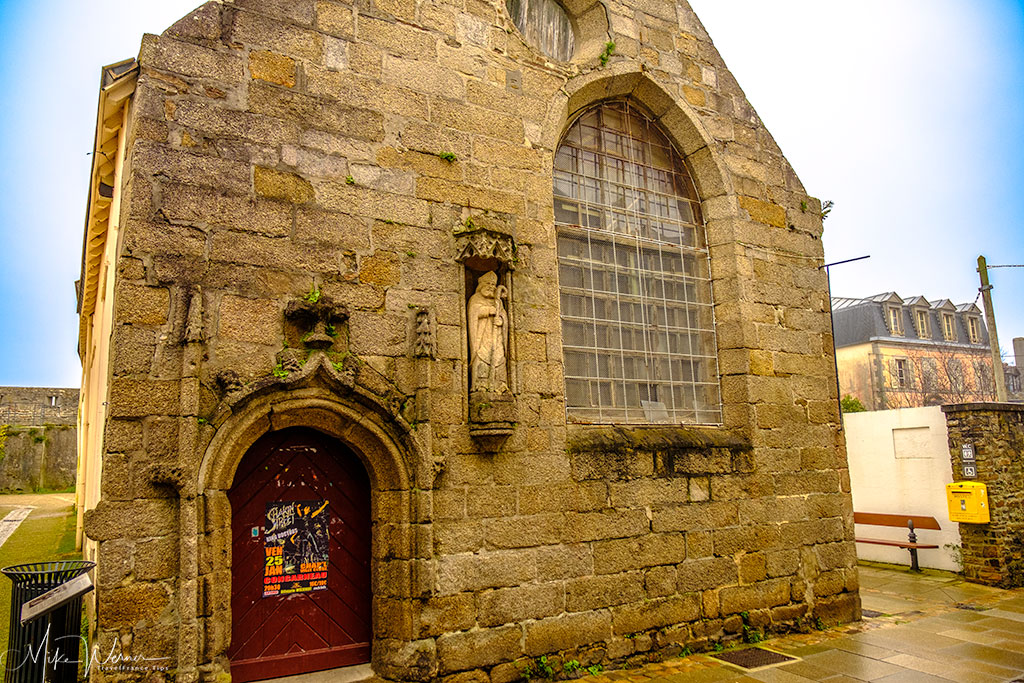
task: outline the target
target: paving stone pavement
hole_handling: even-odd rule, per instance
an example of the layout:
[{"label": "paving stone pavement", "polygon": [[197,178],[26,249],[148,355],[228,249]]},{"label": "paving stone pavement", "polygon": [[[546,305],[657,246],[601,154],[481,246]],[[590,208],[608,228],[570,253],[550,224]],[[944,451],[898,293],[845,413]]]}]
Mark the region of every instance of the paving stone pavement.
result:
[{"label": "paving stone pavement", "polygon": [[[797,658],[791,662],[750,671],[734,668],[704,653],[653,663],[634,669],[609,671],[579,679],[579,683],[716,683],[720,682],[803,683],[814,681],[845,683],[864,681],[894,683],[987,683],[1024,682],[1024,589],[1004,590],[967,583],[958,575],[929,569],[914,575],[905,568],[863,562],[859,568],[863,610],[880,613],[860,622],[808,633],[771,638],[759,646]],[[359,680],[378,681],[367,666],[276,679],[266,683],[352,683]]]},{"label": "paving stone pavement", "polygon": [[882,614],[857,623],[810,633],[789,635],[768,640],[761,646],[798,658],[793,662],[747,671],[724,664],[706,653],[654,663],[638,669],[614,671],[581,679],[582,683],[701,683],[720,682],[805,683],[809,681],[847,682],[860,681],[903,683],[992,683],[1024,680],[1024,590],[1009,591],[966,583],[956,574],[927,570],[920,574],[873,563],[860,565],[860,583],[863,609]]}]

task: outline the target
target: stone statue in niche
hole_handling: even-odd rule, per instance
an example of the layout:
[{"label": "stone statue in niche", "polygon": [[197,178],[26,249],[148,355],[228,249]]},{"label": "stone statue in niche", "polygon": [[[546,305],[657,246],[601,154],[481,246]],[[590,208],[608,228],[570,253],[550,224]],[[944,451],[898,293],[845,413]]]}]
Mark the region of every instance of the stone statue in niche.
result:
[{"label": "stone statue in niche", "polygon": [[480,276],[475,292],[468,301],[467,316],[470,356],[470,391],[505,393],[509,391],[507,368],[508,315],[502,300],[507,297],[507,287],[498,284],[497,272],[491,271]]}]

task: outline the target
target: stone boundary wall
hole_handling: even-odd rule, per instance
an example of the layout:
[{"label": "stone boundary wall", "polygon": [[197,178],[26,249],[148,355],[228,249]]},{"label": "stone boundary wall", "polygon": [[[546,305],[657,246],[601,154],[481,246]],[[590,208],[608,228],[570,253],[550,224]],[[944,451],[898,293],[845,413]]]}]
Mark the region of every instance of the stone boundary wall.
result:
[{"label": "stone boundary wall", "polygon": [[[947,421],[953,477],[955,481],[974,481],[986,484],[991,521],[987,524],[960,524],[964,570],[966,578],[973,582],[1005,588],[1024,587],[1024,405],[1003,403],[969,403],[942,406]],[[969,480],[962,476],[961,446],[964,442],[973,444],[976,459],[977,479]]]},{"label": "stone boundary wall", "polygon": [[72,425],[76,424],[79,395],[79,388],[22,387],[6,387],[0,387],[0,424],[12,424],[37,426],[47,424]]},{"label": "stone boundary wall", "polygon": [[42,489],[63,490],[75,484],[77,459],[77,428],[66,425],[50,425],[35,427],[26,427],[14,425],[5,425],[0,428],[0,492],[30,492]]}]

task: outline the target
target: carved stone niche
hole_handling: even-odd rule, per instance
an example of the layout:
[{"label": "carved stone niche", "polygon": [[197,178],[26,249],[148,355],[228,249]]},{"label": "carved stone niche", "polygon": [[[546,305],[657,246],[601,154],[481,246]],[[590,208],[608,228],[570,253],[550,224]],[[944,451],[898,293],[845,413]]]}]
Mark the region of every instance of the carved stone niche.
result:
[{"label": "carved stone niche", "polygon": [[466,346],[469,363],[469,420],[470,434],[485,446],[496,446],[513,432],[516,419],[516,401],[512,390],[511,325],[511,271],[515,268],[517,250],[512,236],[489,227],[473,227],[470,221],[471,227],[456,234],[456,260],[464,265],[467,317]]},{"label": "carved stone niche", "polygon": [[344,354],[349,350],[348,318],[349,314],[347,307],[332,300],[328,297],[318,295],[318,289],[316,295],[290,301],[285,308],[285,334],[286,348],[279,352],[277,358],[283,369],[290,372],[298,370],[309,355],[314,351],[333,352]]}]

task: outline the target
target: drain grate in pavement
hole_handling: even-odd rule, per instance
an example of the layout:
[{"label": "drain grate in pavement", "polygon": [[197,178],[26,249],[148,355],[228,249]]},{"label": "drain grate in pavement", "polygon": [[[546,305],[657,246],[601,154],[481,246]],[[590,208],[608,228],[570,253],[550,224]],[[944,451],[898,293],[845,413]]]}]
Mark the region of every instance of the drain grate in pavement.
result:
[{"label": "drain grate in pavement", "polygon": [[714,658],[745,669],[755,669],[797,660],[796,658],[760,648],[749,648],[711,655]]},{"label": "drain grate in pavement", "polygon": [[877,618],[883,615],[883,613],[879,611],[872,610],[866,609],[862,609],[862,616],[868,618]]}]

